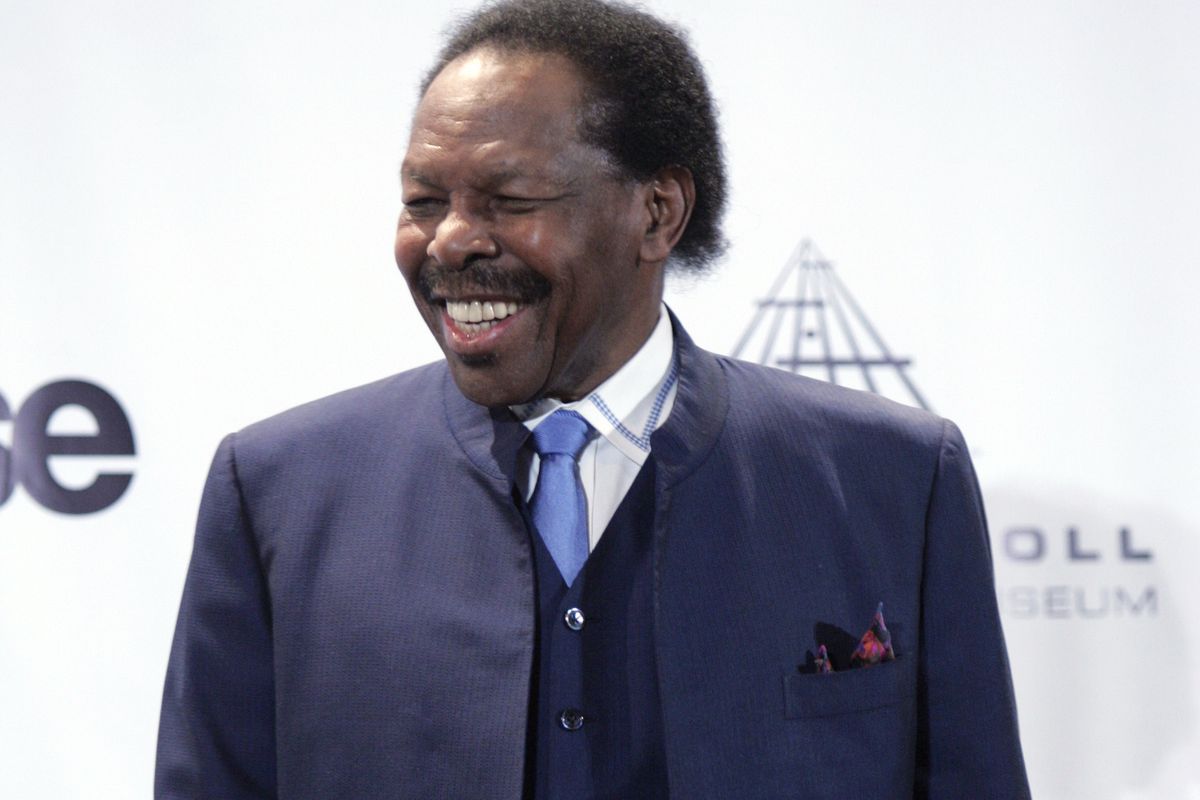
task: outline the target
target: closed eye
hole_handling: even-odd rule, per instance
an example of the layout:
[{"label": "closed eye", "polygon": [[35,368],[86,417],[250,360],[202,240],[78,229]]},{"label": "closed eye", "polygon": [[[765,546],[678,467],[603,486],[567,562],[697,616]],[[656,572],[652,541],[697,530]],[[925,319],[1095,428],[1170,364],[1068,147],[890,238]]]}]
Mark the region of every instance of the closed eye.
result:
[{"label": "closed eye", "polygon": [[522,214],[532,212],[547,202],[548,198],[537,198],[497,195],[494,199],[494,204],[499,211],[512,214]]},{"label": "closed eye", "polygon": [[402,201],[407,214],[415,218],[433,216],[441,213],[442,208],[445,204],[444,200],[434,197],[417,197]]}]

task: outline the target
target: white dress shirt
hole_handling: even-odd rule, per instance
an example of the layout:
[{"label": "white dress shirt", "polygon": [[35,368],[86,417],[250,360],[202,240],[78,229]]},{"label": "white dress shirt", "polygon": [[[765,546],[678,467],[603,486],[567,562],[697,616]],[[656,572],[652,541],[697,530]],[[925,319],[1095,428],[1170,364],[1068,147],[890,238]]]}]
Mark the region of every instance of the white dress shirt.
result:
[{"label": "white dress shirt", "polygon": [[[548,398],[511,409],[531,431],[555,410],[565,408],[579,413],[597,431],[579,457],[580,475],[588,507],[589,533],[589,552],[593,550],[650,453],[650,435],[665,422],[673,405],[677,387],[672,327],[664,305],[654,331],[633,357],[585,398],[568,403]],[[539,458],[532,448],[522,452],[522,462],[518,471],[518,487],[527,503],[530,499],[538,476]]]}]

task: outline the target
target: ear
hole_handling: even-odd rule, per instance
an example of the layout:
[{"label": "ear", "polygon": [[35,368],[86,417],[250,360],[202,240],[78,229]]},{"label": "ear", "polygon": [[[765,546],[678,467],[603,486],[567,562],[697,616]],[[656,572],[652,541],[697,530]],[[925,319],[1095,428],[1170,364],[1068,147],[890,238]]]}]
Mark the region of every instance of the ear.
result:
[{"label": "ear", "polygon": [[646,201],[647,223],[639,254],[643,263],[660,263],[665,261],[683,233],[690,218],[695,203],[695,184],[690,170],[679,165],[660,169],[646,186]]}]

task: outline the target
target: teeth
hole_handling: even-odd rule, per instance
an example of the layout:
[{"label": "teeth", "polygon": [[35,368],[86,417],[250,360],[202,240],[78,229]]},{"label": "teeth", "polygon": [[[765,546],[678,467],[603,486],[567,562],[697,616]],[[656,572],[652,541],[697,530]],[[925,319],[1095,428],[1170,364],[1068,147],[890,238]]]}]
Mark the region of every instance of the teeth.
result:
[{"label": "teeth", "polygon": [[459,326],[465,329],[472,323],[489,323],[494,320],[502,320],[517,313],[520,309],[520,305],[515,302],[493,301],[449,301],[445,303],[447,313],[456,323],[466,323]]}]

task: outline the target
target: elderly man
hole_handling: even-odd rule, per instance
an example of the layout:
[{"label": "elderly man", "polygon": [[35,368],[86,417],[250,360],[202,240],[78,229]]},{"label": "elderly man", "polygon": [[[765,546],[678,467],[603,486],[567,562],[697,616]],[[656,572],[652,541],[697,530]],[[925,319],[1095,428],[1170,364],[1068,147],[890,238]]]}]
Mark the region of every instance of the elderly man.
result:
[{"label": "elderly man", "polygon": [[665,269],[703,269],[720,251],[725,182],[712,103],[698,62],[677,31],[645,13],[599,0],[514,0],[485,8],[459,26],[424,83],[404,163],[395,259],[446,360],[309,404],[229,436],[218,451],[206,488],[164,696],[155,793],[162,798],[512,798],[1025,797],[1027,791],[979,497],[964,443],[951,423],[881,399],[699,351],[661,302]]}]

